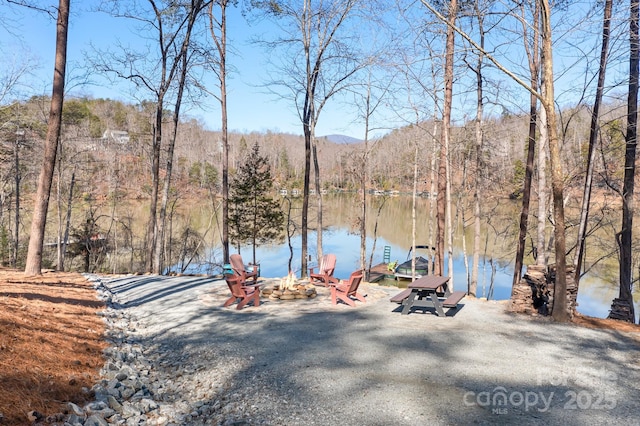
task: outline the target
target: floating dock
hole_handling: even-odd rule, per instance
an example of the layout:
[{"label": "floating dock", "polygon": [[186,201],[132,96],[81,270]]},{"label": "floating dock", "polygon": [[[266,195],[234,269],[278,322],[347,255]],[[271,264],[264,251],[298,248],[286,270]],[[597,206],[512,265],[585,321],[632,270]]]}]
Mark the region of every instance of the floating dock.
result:
[{"label": "floating dock", "polygon": [[371,267],[369,281],[373,283],[378,282],[385,278],[389,278],[394,279],[393,271],[389,271],[387,267],[388,263],[381,263]]}]

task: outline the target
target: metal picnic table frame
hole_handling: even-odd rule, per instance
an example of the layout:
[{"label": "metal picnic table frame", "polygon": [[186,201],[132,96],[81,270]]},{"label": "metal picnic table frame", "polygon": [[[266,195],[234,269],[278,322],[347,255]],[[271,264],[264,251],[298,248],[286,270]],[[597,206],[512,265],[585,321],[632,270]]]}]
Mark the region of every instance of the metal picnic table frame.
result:
[{"label": "metal picnic table frame", "polygon": [[[407,289],[390,299],[393,302],[401,303],[402,307],[402,315],[408,315],[414,307],[433,307],[438,316],[446,316],[444,308],[456,308],[459,301],[465,296],[465,292],[451,292],[448,287],[449,277],[430,275],[426,275],[408,284]],[[444,296],[444,300],[439,299]],[[441,292],[437,291],[441,288]]]}]

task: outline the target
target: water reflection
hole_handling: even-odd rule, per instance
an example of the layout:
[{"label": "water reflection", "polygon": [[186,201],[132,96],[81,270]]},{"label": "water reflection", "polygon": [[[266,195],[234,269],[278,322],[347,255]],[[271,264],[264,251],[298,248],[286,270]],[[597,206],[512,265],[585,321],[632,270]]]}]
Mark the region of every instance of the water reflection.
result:
[{"label": "water reflection", "polygon": [[[515,233],[518,225],[514,220],[517,205],[506,203],[494,206],[489,225],[485,225],[482,232],[485,237],[480,264],[477,291],[477,297],[488,297],[493,280],[491,299],[504,300],[510,298],[513,267]],[[351,229],[359,210],[357,199],[351,196],[326,197],[325,204],[326,225],[330,225],[323,234],[323,252],[336,254],[337,260],[335,275],[340,278],[347,278],[353,270],[359,268],[360,236]],[[405,261],[411,244],[411,201],[409,197],[398,197],[386,201],[377,220],[378,235],[372,265],[383,262],[384,246],[391,246],[391,260]],[[591,316],[604,318],[608,315],[611,302],[618,294],[617,284],[593,274],[582,278],[578,298],[578,312]],[[284,243],[275,245],[258,247],[256,253],[257,260],[261,266],[261,275],[267,277],[285,277],[289,270],[288,262],[290,255],[288,245]],[[454,243],[454,255],[453,280],[455,289],[467,289],[467,277],[462,248],[462,231]],[[417,221],[420,225],[416,237],[416,244],[430,243],[429,208],[427,200],[419,200]],[[294,247],[291,268],[300,277],[300,235],[291,240]],[[369,217],[367,223],[368,233],[372,236],[375,223],[374,215],[378,208],[380,200],[372,199],[368,205]],[[316,235],[310,232],[308,246],[313,265],[316,258]],[[241,250],[245,262],[251,261],[251,248]],[[466,250],[471,251],[472,241],[469,231],[466,237]],[[374,242],[370,237],[367,242],[367,262]],[[634,295],[637,302],[640,298],[637,289]],[[640,304],[636,302],[636,312],[640,312]],[[496,268],[492,279],[492,264]],[[199,272],[196,267],[187,272]]]},{"label": "water reflection", "polygon": [[[335,253],[337,258],[336,268],[334,273],[335,277],[347,279],[354,270],[359,268],[360,261],[359,257],[360,239],[358,235],[349,234],[345,229],[333,228],[323,234],[324,253]],[[256,250],[256,257],[261,266],[261,275],[267,277],[285,277],[288,273],[288,260],[290,256],[287,244],[261,247]],[[507,267],[497,267],[494,279],[493,299],[509,299],[511,288],[511,270]],[[383,238],[378,238],[372,264],[375,265],[383,262],[383,254],[384,246],[391,246],[391,260],[397,260],[401,262],[407,259],[408,249],[394,244]],[[485,298],[489,293],[491,282],[491,265],[481,258],[477,295]],[[460,254],[454,257],[454,287],[458,289],[467,289],[466,273],[463,256]],[[293,239],[294,253],[292,264],[292,269],[297,276],[301,276],[300,265],[300,237]],[[315,247],[315,234],[309,234],[310,246]],[[312,264],[317,263],[315,250],[310,250]],[[369,239],[367,243],[367,250],[369,253],[373,246],[373,240]],[[242,254],[246,261],[248,255]]]}]

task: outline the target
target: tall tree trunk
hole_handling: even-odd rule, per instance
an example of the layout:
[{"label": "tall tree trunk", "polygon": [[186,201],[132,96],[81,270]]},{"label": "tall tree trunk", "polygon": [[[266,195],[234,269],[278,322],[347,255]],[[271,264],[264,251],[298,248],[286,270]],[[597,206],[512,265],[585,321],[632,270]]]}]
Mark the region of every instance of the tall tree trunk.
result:
[{"label": "tall tree trunk", "polygon": [[158,239],[158,219],[157,214],[160,180],[160,162],[163,128],[164,101],[180,61],[180,54],[177,54],[170,67],[168,65],[170,48],[177,49],[174,37],[169,37],[168,44],[165,46],[165,36],[163,28],[163,21],[167,16],[168,11],[158,9],[153,1],[149,0],[153,7],[159,33],[159,40],[161,55],[160,81],[158,86],[155,90],[156,100],[156,108],[153,139],[151,157],[152,155],[152,181],[146,237],[145,272],[153,272],[156,259],[156,243]]},{"label": "tall tree trunk", "polygon": [[[464,205],[462,193],[456,197],[456,216],[455,223],[457,224],[460,219],[462,226],[462,254],[466,275],[467,287],[466,291],[468,294],[471,281],[471,277],[466,241],[466,237],[467,233],[466,228],[466,209]],[[466,155],[463,164],[463,172],[462,179],[463,185],[462,190],[466,192],[467,172],[467,158]],[[474,288],[474,298],[476,291]]]},{"label": "tall tree trunk", "polygon": [[173,160],[179,122],[181,105],[188,72],[189,62],[189,49],[191,42],[191,33],[197,17],[200,13],[202,0],[192,0],[188,13],[189,17],[184,38],[177,61],[182,64],[180,75],[178,82],[178,90],[175,102],[172,119],[173,125],[173,129],[167,150],[166,167],[159,215],[157,227],[157,233],[154,264],[156,274],[162,274],[164,267],[164,258],[166,242],[165,235],[167,208],[169,197],[173,166]]},{"label": "tall tree trunk", "polygon": [[149,204],[149,213],[146,232],[145,272],[153,272],[153,263],[155,256],[155,244],[157,236],[157,210],[159,187],[159,174],[160,152],[162,137],[162,124],[163,102],[163,97],[159,96],[157,100],[154,129],[151,155],[152,159],[152,164],[151,173],[152,179],[151,192]]},{"label": "tall tree trunk", "polygon": [[370,83],[367,87],[367,92],[365,100],[365,120],[364,139],[363,143],[364,147],[364,151],[362,155],[361,165],[360,184],[361,197],[360,202],[360,269],[364,271],[366,280],[370,280],[369,273],[369,268],[367,268],[366,259],[366,240],[367,236],[366,229],[367,207],[366,209],[367,193],[366,188],[368,175],[367,171],[368,165],[368,139],[369,125],[371,110],[371,87]]},{"label": "tall tree trunk", "polygon": [[66,251],[68,244],[70,228],[72,208],[73,198],[73,193],[75,185],[75,173],[76,171],[74,166],[71,177],[66,213],[64,231],[62,238],[60,250],[59,263],[58,267],[60,271],[64,271],[65,267]]},{"label": "tall tree trunk", "polygon": [[550,164],[552,175],[552,186],[554,217],[554,225],[556,273],[552,316],[556,321],[565,322],[569,320],[569,314],[567,308],[566,243],[565,238],[565,224],[563,190],[563,173],[558,138],[556,113],[554,106],[554,88],[552,50],[551,11],[548,0],[541,0],[542,47],[542,63],[544,79],[544,86],[542,99],[543,106],[547,111],[547,128],[549,136]]},{"label": "tall tree trunk", "polygon": [[19,129],[16,133],[15,149],[14,153],[15,181],[15,204],[14,219],[15,223],[13,247],[11,262],[12,267],[16,267],[19,249],[19,245],[20,201],[21,194],[20,187],[22,178],[20,168],[20,136],[24,137],[24,130],[21,136]]},{"label": "tall tree trunk", "polygon": [[311,61],[311,15],[311,0],[304,0],[303,13],[300,21],[302,37],[304,48],[306,73],[305,76],[305,96],[302,111],[302,121],[305,144],[305,152],[303,190],[303,200],[301,224],[301,277],[307,277],[308,235],[308,219],[311,160],[311,152],[314,134],[313,127],[313,123],[316,118],[315,113],[315,83],[318,76],[312,73],[316,70]]},{"label": "tall tree trunk", "polygon": [[[363,166],[363,174],[361,178],[360,192],[361,190],[360,210],[360,269],[365,271],[365,279],[369,281],[369,268],[367,268],[366,259],[366,237],[367,239],[366,224],[367,211],[366,204],[367,199],[366,184],[366,177],[367,175],[365,170],[367,162],[366,157],[364,153],[362,162]],[[364,149],[367,150],[367,142],[365,139]]]},{"label": "tall tree trunk", "polygon": [[[371,259],[368,265],[366,259],[367,249],[366,245],[367,241],[367,187],[369,175],[368,170],[369,164],[369,135],[371,119],[374,112],[381,103],[383,97],[379,97],[372,106],[371,97],[371,90],[372,86],[371,77],[371,73],[369,73],[364,107],[364,135],[363,142],[364,150],[362,154],[360,166],[361,167],[360,180],[361,202],[360,209],[360,267],[365,273],[366,280],[370,280]],[[372,256],[374,249],[372,246]]]},{"label": "tall tree trunk", "polygon": [[[446,182],[448,154],[447,148],[449,144],[452,101],[453,77],[453,68],[455,41],[455,33],[454,29],[457,12],[457,0],[451,0],[449,4],[444,74],[444,92],[443,115],[441,139],[438,172],[438,186],[437,201],[436,224],[436,252],[435,275],[444,275],[445,230],[446,214],[446,202],[447,182]],[[454,271],[449,271],[450,276]]]},{"label": "tall tree trunk", "polygon": [[599,112],[602,101],[606,73],[609,44],[612,7],[612,0],[606,0],[603,15],[602,41],[600,59],[599,73],[595,99],[591,116],[589,142],[581,213],[577,242],[577,249],[574,257],[575,277],[575,282],[579,285],[584,256],[586,238],[592,186],[595,157],[599,128],[598,124],[599,120]]},{"label": "tall tree trunk", "polygon": [[[416,276],[415,265],[416,267],[416,235],[417,225],[416,215],[417,193],[418,171],[418,157],[419,151],[417,135],[413,135],[414,152],[413,175],[412,202],[411,217],[412,222],[411,247],[412,258],[411,259],[411,281],[415,280]],[[415,132],[418,127],[413,130]]]},{"label": "tall tree trunk", "polygon": [[531,49],[527,43],[527,35],[529,26],[528,21],[525,17],[524,6],[522,21],[523,23],[524,45],[527,52],[529,68],[531,79],[530,112],[525,179],[523,186],[522,204],[514,270],[513,283],[514,287],[519,281],[521,276],[523,264],[531,194],[531,189],[535,154],[538,99],[534,93],[538,90],[539,72],[539,42],[540,34],[539,30],[540,22],[540,17],[539,2],[536,1],[533,13],[533,32],[532,39],[533,41]]},{"label": "tall tree trunk", "polygon": [[363,168],[360,185],[361,198],[360,203],[360,269],[365,271],[365,279],[369,281],[369,269],[366,262],[366,251],[367,231],[366,227],[367,213],[367,206],[366,208],[367,196],[366,186],[367,174],[366,170],[367,164],[367,159],[368,141],[365,135],[364,148],[365,152],[362,159],[362,166]]},{"label": "tall tree trunk", "polygon": [[317,149],[317,142],[315,139],[315,129],[314,127],[312,140],[313,156],[314,169],[317,210],[317,251],[318,263],[323,255],[323,200],[321,192],[320,172]]},{"label": "tall tree trunk", "polygon": [[[630,49],[629,72],[629,86],[627,104],[627,129],[625,139],[625,167],[622,197],[623,204],[622,227],[620,232],[616,235],[620,253],[619,272],[620,276],[619,301],[614,301],[610,317],[615,314],[617,319],[622,319],[629,322],[635,323],[635,316],[632,291],[632,242],[634,203],[635,164],[637,145],[637,133],[639,58],[639,30],[638,25],[640,9],[638,0],[630,0]],[[620,304],[624,304],[624,310],[617,309]]]},{"label": "tall tree trunk", "polygon": [[[228,177],[229,171],[229,152],[227,98],[226,81],[227,26],[226,13],[228,5],[228,0],[219,0],[221,1],[209,3],[209,18],[210,32],[216,46],[219,58],[218,70],[217,74],[219,79],[220,87],[220,95],[219,99],[221,108],[221,133],[223,154],[222,158],[222,235],[223,257],[223,263],[228,264],[229,260],[229,181]],[[220,8],[220,18],[215,26],[213,8],[216,3]],[[220,29],[220,35],[216,36],[214,28]]]},{"label": "tall tree trunk", "polygon": [[39,176],[31,228],[25,271],[25,275],[41,275],[44,237],[50,194],[56,160],[58,142],[60,137],[66,68],[67,44],[70,4],[70,0],[59,0],[56,41],[56,51],[51,102],[48,122],[47,135],[44,150],[44,159]]},{"label": "tall tree trunk", "polygon": [[[476,87],[477,103],[475,129],[476,150],[475,155],[475,168],[476,172],[474,184],[474,191],[473,195],[474,203],[474,235],[472,268],[469,282],[468,291],[469,295],[475,297],[477,293],[477,288],[480,253],[481,231],[481,192],[483,145],[483,98],[484,94],[483,89],[483,66],[484,54],[479,51],[476,71]],[[478,22],[480,38],[480,46],[484,49],[485,42],[484,23],[483,16],[477,8],[476,2],[476,10]]]},{"label": "tall tree trunk", "polygon": [[438,156],[438,152],[435,148],[437,145],[437,141],[438,121],[434,114],[433,127],[433,133],[432,142],[434,149],[431,150],[430,163],[430,174],[429,179],[430,183],[429,190],[429,244],[430,248],[429,250],[430,256],[431,272],[435,274],[435,252],[433,249],[435,245],[435,237],[434,229],[437,206],[433,195],[436,193],[436,168]]},{"label": "tall tree trunk", "polygon": [[57,244],[56,248],[57,254],[56,271],[64,270],[60,268],[62,253],[62,242],[63,224],[62,201],[62,170],[63,170],[61,158],[62,158],[62,144],[59,144],[59,148],[61,152],[58,154],[57,163],[58,161],[57,171],[56,194],[56,206],[58,223],[57,238]]},{"label": "tall tree trunk", "polygon": [[307,277],[307,272],[308,239],[308,221],[309,199],[310,172],[311,164],[311,132],[308,123],[304,123],[305,154],[304,167],[303,199],[301,223],[301,277]]},{"label": "tall tree trunk", "polygon": [[[153,265],[155,274],[163,274],[165,255],[165,248],[167,244],[165,233],[167,211],[167,207],[169,200],[171,180],[172,175],[175,144],[177,136],[177,129],[179,122],[179,115],[180,101],[176,101],[175,109],[173,115],[173,128],[171,138],[167,148],[165,173],[157,225],[157,234],[155,242],[156,246],[154,252],[154,260]],[[178,90],[178,98],[180,99],[182,95],[182,89],[183,83]]]},{"label": "tall tree trunk", "polygon": [[512,285],[515,286],[520,280],[522,272],[523,263],[526,240],[531,193],[534,159],[535,161],[535,122],[537,114],[537,98],[531,94],[530,121],[526,165],[525,178],[523,187],[522,202],[519,225],[519,231],[517,243],[516,255],[514,269],[513,281]]},{"label": "tall tree trunk", "polygon": [[543,107],[540,111],[540,121],[542,124],[540,127],[540,135],[538,145],[538,208],[536,264],[542,266],[547,265],[546,234],[547,202],[548,192],[546,174],[547,161],[546,150],[548,134],[545,124],[547,119],[546,111]]},{"label": "tall tree trunk", "polygon": [[448,154],[450,150],[450,139],[446,137],[445,141],[446,145],[445,150],[447,152],[446,163],[446,208],[447,244],[448,274],[450,278],[449,285],[450,290],[453,291],[454,287],[453,250],[453,238],[454,222],[452,218],[452,200],[451,177],[451,172],[450,157]]}]

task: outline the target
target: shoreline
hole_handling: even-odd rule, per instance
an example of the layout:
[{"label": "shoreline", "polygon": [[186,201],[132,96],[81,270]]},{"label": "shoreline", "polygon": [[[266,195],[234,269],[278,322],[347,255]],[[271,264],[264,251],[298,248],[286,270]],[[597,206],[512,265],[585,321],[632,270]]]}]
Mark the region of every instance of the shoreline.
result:
[{"label": "shoreline", "polygon": [[[416,424],[606,424],[638,417],[636,385],[640,379],[637,355],[640,348],[640,334],[589,328],[574,324],[558,324],[547,318],[522,316],[505,312],[506,302],[486,301],[465,298],[454,316],[441,318],[431,314],[414,312],[403,317],[387,299],[397,290],[363,283],[368,303],[356,303],[356,308],[332,305],[324,290],[312,301],[295,302],[262,300],[260,307],[222,308],[229,291],[225,283],[201,277],[94,277],[117,298],[117,310],[132,316],[124,339],[139,342],[146,361],[156,407],[143,415],[152,424],[237,424]],[[607,402],[596,406],[595,400]],[[586,408],[587,395],[591,401]]]}]

